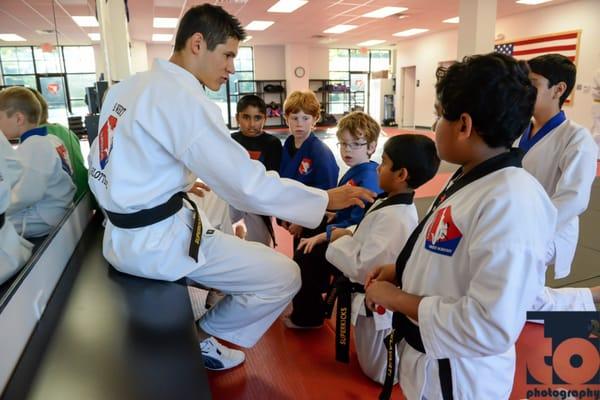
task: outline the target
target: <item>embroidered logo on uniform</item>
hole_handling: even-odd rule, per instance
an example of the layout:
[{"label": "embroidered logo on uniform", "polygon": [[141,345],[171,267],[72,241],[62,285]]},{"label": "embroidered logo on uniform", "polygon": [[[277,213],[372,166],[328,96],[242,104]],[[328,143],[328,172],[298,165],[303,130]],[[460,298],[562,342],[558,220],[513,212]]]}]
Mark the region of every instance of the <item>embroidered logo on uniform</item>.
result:
[{"label": "embroidered logo on uniform", "polygon": [[301,175],[305,175],[310,174],[313,161],[311,159],[307,158],[303,158],[299,166],[298,171]]},{"label": "embroidered logo on uniform", "polygon": [[251,159],[254,160],[259,160],[261,155],[261,151],[248,151],[249,154]]},{"label": "embroidered logo on uniform", "polygon": [[104,124],[101,129],[99,133],[99,160],[101,169],[104,169],[108,163],[110,151],[112,150],[112,132],[115,128],[117,124],[117,118],[111,115],[110,115],[108,119]]},{"label": "embroidered logo on uniform", "polygon": [[62,168],[62,169],[70,175],[72,175],[72,171],[71,170],[69,157],[65,147],[61,144],[55,148],[61,160]]},{"label": "embroidered logo on uniform", "polygon": [[448,206],[437,211],[432,224],[428,227],[426,238],[425,248],[436,253],[448,256],[452,256],[456,249],[462,237],[462,234],[452,219],[451,206]]}]

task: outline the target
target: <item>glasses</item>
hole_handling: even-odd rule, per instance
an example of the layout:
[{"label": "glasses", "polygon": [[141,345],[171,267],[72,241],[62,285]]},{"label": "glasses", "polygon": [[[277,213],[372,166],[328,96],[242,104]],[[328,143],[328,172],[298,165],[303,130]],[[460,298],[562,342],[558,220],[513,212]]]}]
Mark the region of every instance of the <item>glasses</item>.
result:
[{"label": "glasses", "polygon": [[347,142],[338,142],[337,145],[338,148],[348,148],[352,150],[357,150],[361,148],[363,146],[365,146],[369,143],[365,142],[361,143],[357,142],[345,143]]}]

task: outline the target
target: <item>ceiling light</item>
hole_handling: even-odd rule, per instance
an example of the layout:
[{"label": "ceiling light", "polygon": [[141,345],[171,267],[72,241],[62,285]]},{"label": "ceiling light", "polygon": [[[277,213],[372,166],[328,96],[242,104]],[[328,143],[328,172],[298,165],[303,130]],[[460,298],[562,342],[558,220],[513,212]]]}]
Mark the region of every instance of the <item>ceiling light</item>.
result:
[{"label": "ceiling light", "polygon": [[321,44],[327,44],[335,42],[339,40],[340,39],[334,38],[325,38],[318,41]]},{"label": "ceiling light", "polygon": [[153,27],[156,28],[175,28],[177,25],[178,19],[176,18],[172,18],[156,17],[154,18],[153,19]]},{"label": "ceiling light", "polygon": [[516,3],[528,5],[535,5],[552,1],[550,0],[517,0]]},{"label": "ceiling light", "polygon": [[393,36],[402,37],[406,37],[415,35],[429,31],[427,30],[429,29],[416,28],[412,28],[414,29],[409,29],[404,31],[398,32],[393,34]]},{"label": "ceiling light", "polygon": [[322,31],[325,33],[336,33],[334,34],[343,33],[349,31],[358,27],[355,25],[345,25],[341,24],[343,25],[337,25],[327,29],[328,30]]},{"label": "ceiling light", "polygon": [[303,0],[280,0],[266,11],[268,12],[279,13],[290,13],[301,7],[309,1]]},{"label": "ceiling light", "polygon": [[256,20],[254,21],[253,21],[245,27],[245,30],[256,31],[261,31],[266,29],[271,26],[274,22],[275,21],[268,21]]},{"label": "ceiling light", "polygon": [[446,23],[457,24],[460,22],[460,18],[457,16],[458,17],[449,18],[442,21],[442,22]]},{"label": "ceiling light", "polygon": [[82,27],[98,27],[99,25],[97,20],[96,17],[92,16],[72,16],[72,18],[76,23],[77,24]]},{"label": "ceiling light", "polygon": [[386,40],[369,40],[359,43],[357,43],[357,46],[362,46],[366,47],[378,45],[386,42],[384,41]]},{"label": "ceiling light", "polygon": [[100,41],[101,37],[100,33],[88,33],[89,38],[93,41]]},{"label": "ceiling light", "polygon": [[374,18],[384,18],[388,16],[406,11],[409,8],[403,7],[383,7],[383,8],[373,11],[363,15],[363,17]]},{"label": "ceiling light", "polygon": [[253,38],[253,36],[247,36],[243,41],[244,43],[247,42]]},{"label": "ceiling light", "polygon": [[11,34],[0,34],[0,40],[12,42],[22,41],[26,41],[26,39],[16,34],[9,33]]},{"label": "ceiling light", "polygon": [[152,41],[155,42],[170,42],[172,39],[173,35],[171,34],[152,34]]}]

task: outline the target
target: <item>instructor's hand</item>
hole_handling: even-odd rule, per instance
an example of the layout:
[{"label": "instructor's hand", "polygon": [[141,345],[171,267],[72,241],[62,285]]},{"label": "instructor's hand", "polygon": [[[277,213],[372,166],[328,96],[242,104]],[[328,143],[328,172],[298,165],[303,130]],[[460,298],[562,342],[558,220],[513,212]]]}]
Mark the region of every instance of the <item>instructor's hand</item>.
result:
[{"label": "instructor's hand", "polygon": [[194,194],[195,195],[199,197],[204,197],[205,193],[211,191],[210,187],[204,183],[202,182],[196,181],[188,191],[188,193]]},{"label": "instructor's hand", "polygon": [[365,188],[348,185],[337,187],[327,191],[329,198],[327,209],[332,210],[338,210],[354,206],[365,207],[365,203],[372,203],[376,197],[375,193]]}]

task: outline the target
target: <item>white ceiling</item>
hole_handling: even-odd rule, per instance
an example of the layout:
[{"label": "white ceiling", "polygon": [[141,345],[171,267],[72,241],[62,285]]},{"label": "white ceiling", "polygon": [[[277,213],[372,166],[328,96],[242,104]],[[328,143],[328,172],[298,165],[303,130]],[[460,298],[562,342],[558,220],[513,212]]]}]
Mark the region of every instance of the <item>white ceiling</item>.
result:
[{"label": "white ceiling", "polygon": [[[428,28],[430,33],[456,28],[457,25],[442,23],[443,19],[458,16],[459,0],[313,0],[291,14],[277,14],[266,12],[278,0],[214,0],[209,3],[221,5],[240,20],[244,26],[253,20],[270,20],[275,22],[269,29],[259,32],[247,32],[254,38],[246,44],[257,45],[272,45],[290,43],[300,43],[330,47],[353,46],[360,42],[373,39],[387,40],[380,47],[389,47],[400,41],[410,39],[394,37],[393,33],[412,28]],[[0,33],[15,33],[27,39],[27,42],[0,42],[0,46],[12,44],[21,45],[30,44],[55,43],[54,19],[58,28],[58,36],[60,44],[91,44],[88,33],[99,32],[99,28],[82,28],[75,24],[70,16],[83,15],[95,15],[95,0],[53,0],[28,0],[0,0]],[[179,17],[190,7],[207,1],[173,0],[128,0],[130,18],[129,29],[131,39],[150,42],[153,33],[174,33],[175,29],[157,29],[152,27],[152,17]],[[521,5],[512,0],[497,0],[498,7],[497,18],[503,17],[574,0],[556,0],[536,6]],[[364,18],[363,14],[386,6],[400,6],[408,8],[403,19],[393,16],[382,19]],[[324,30],[338,24],[359,25],[356,29],[337,35],[323,33]],[[327,44],[320,42],[327,38],[334,40]],[[50,29],[50,34],[39,33]]]}]

